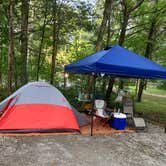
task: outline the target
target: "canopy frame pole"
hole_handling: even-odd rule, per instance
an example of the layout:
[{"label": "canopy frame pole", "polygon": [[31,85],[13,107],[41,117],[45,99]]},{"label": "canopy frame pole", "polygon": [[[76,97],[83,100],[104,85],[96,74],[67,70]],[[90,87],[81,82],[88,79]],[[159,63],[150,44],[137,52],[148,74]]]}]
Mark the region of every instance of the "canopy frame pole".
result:
[{"label": "canopy frame pole", "polygon": [[94,124],[93,126],[93,121],[94,115],[93,117],[94,109],[93,111],[94,106],[95,98],[96,93],[95,95],[96,91],[96,76],[98,76],[94,73],[92,73],[93,79],[93,88],[92,92],[93,94],[92,105],[91,118],[91,136],[93,136],[93,128]]}]

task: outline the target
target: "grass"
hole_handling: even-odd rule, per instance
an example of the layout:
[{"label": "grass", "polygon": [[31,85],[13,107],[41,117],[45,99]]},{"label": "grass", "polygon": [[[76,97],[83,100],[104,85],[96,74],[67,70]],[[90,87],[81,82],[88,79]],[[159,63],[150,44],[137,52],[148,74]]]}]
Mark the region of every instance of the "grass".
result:
[{"label": "grass", "polygon": [[[145,118],[151,121],[156,122],[160,124],[165,124],[166,122],[166,98],[164,98],[157,96],[152,96],[149,94],[153,94],[166,96],[166,90],[158,89],[154,87],[148,86],[145,92],[142,97],[142,102],[136,102],[135,100],[135,109],[136,113],[142,113]],[[128,86],[128,92],[132,92],[131,93],[133,96],[135,93],[135,87],[133,86]]]},{"label": "grass", "polygon": [[[156,89],[158,88],[148,86],[146,90],[143,90],[146,92],[152,94],[162,95],[166,96],[166,90],[160,89]],[[133,95],[135,92],[135,86],[128,86],[126,89],[126,91],[128,91],[132,93]]]},{"label": "grass", "polygon": [[[136,112],[142,112],[145,118],[149,119],[150,120],[161,124],[165,124],[166,122],[166,98],[162,98],[153,96],[147,95],[144,94],[142,100],[142,102],[138,103],[139,102],[135,102],[135,108]],[[154,94],[154,91],[153,92]]]},{"label": "grass", "polygon": [[162,95],[166,96],[166,90],[163,90],[155,88],[147,88],[146,92],[149,93],[153,94]]}]

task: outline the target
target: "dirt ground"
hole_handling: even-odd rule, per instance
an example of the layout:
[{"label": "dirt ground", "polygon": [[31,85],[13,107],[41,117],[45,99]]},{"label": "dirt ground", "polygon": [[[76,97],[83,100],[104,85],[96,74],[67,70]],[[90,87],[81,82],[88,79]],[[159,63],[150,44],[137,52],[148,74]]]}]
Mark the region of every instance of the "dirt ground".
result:
[{"label": "dirt ground", "polygon": [[71,135],[37,136],[27,136],[22,137],[20,136],[14,137],[0,136],[0,166],[81,166],[136,166],[166,166],[166,134],[164,133],[164,129],[154,125],[148,123],[148,132],[146,133],[141,132],[137,133],[123,133],[101,134],[97,134],[92,137],[89,135]]}]

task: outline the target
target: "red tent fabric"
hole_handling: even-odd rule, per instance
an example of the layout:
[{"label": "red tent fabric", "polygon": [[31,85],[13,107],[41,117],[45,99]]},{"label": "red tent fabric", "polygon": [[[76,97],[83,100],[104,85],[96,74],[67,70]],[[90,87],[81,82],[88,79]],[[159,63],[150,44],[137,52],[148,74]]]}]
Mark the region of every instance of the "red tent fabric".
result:
[{"label": "red tent fabric", "polygon": [[22,132],[26,133],[31,132],[54,132],[79,131],[79,126],[75,115],[70,105],[62,94],[54,87],[47,83],[43,82],[34,82],[28,84],[11,95],[7,99],[0,103],[0,111],[4,112],[0,118],[0,132],[4,132],[13,133]]}]

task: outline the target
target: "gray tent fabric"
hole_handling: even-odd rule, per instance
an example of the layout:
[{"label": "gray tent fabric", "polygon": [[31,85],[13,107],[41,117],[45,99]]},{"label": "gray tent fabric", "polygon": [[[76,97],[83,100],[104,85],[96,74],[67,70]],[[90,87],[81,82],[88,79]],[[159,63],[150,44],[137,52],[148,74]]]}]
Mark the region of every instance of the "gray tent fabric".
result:
[{"label": "gray tent fabric", "polygon": [[[0,103],[0,107],[4,103],[13,98],[17,96],[19,96],[19,98],[17,102],[17,104],[24,104],[43,103],[50,104],[63,105],[69,107],[70,107],[70,105],[66,99],[59,90],[55,88],[55,87],[51,85],[46,82],[30,82],[19,89],[3,101]],[[65,100],[62,100],[63,99]]]},{"label": "gray tent fabric", "polygon": [[0,113],[10,100],[13,99],[11,105],[24,104],[37,104],[35,103],[42,104],[53,104],[67,107],[71,109],[73,111],[79,126],[80,127],[89,124],[89,121],[82,116],[73,106],[71,106],[67,100],[61,92],[56,88],[48,83],[43,81],[38,81],[40,82],[30,82],[20,88],[11,95],[4,100],[0,103]]},{"label": "gray tent fabric", "polygon": [[78,124],[80,127],[83,126],[84,126],[90,123],[87,119],[82,116],[81,113],[78,112],[75,107],[71,105],[73,111],[76,117]]}]

